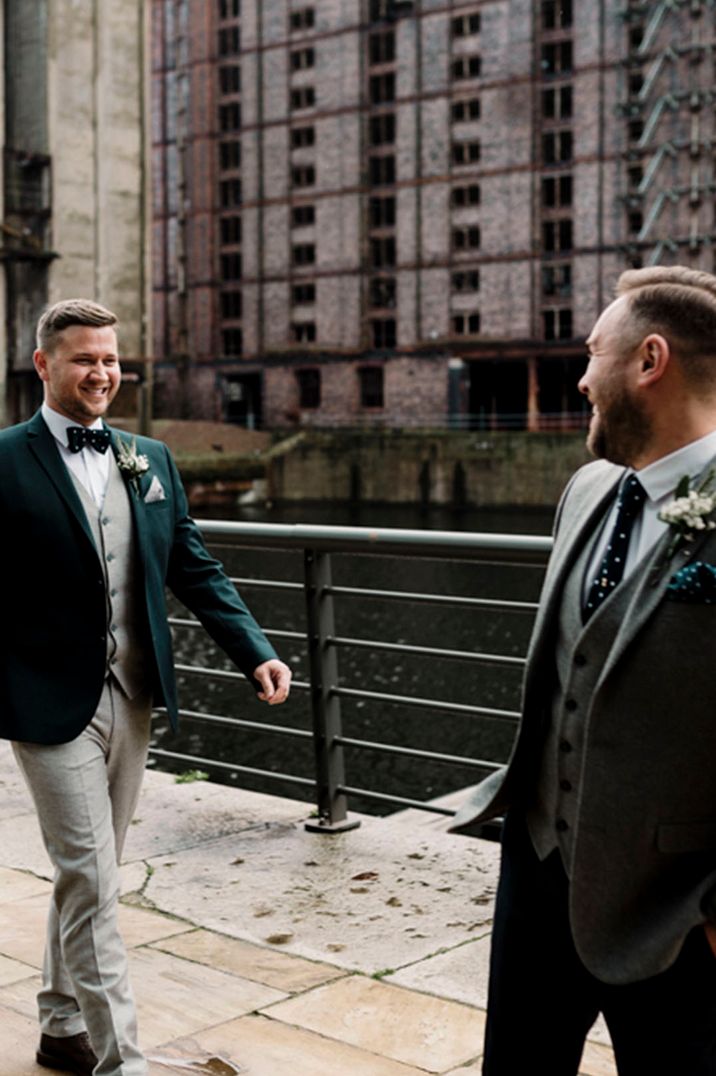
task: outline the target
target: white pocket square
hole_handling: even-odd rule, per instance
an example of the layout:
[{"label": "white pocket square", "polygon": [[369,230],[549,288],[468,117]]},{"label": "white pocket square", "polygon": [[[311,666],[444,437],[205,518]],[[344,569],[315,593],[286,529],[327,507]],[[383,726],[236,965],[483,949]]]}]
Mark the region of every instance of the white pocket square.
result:
[{"label": "white pocket square", "polygon": [[144,497],[144,503],[152,503],[166,500],[166,495],[163,486],[157,477],[153,476],[151,483]]}]

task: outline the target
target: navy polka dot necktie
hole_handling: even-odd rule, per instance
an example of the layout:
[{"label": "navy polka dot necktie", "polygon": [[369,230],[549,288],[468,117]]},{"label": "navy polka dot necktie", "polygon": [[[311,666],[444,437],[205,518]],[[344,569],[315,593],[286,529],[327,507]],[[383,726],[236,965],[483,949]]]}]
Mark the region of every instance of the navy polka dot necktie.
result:
[{"label": "navy polka dot necktie", "polygon": [[616,520],[605,554],[598,571],[591,584],[583,614],[584,624],[622,579],[626,561],[632,527],[642,508],[646,496],[646,492],[636,476],[632,474],[623,484],[619,497]]}]

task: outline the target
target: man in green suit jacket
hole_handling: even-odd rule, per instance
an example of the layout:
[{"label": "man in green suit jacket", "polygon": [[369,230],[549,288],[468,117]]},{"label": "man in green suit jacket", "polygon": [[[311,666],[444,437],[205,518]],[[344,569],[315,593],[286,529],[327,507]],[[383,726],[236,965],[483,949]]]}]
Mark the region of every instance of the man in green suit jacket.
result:
[{"label": "man in green suit jacket", "polygon": [[146,1076],[147,1064],[137,1044],[134,1004],[128,982],[126,954],[117,930],[118,860],[139,793],[148,747],[152,706],[165,706],[176,728],[177,700],[165,597],[167,586],[196,616],[269,704],[283,703],[289,694],[290,672],[271,647],[219,563],[208,552],[188,511],[186,496],[171,456],[163,443],[110,429],[102,420],[119,387],[121,377],[114,314],[87,300],[70,300],[53,305],[40,319],[34,363],[44,386],[44,406],[30,421],[0,432],[0,549],[4,574],[0,661],[0,737],[10,740],[37,807],[44,842],[56,870],[39,1004],[42,1034],[36,1060],[42,1065],[87,1076]]}]

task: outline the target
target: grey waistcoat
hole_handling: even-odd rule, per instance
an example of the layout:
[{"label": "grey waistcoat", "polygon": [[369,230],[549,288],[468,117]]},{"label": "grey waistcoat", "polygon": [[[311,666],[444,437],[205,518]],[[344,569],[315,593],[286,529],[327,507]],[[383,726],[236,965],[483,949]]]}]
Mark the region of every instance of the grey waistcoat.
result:
[{"label": "grey waistcoat", "polygon": [[583,582],[593,548],[593,542],[588,540],[565,582],[560,609],[555,659],[557,680],[552,700],[549,725],[543,750],[536,790],[527,812],[528,828],[538,856],[543,859],[558,846],[567,874],[571,873],[573,846],[578,819],[582,771],[591,702],[595,687],[641,573],[635,570],[615,590],[592,616],[586,625],[582,624],[582,602]]},{"label": "grey waistcoat", "polygon": [[104,501],[101,510],[80,481],[70,474],[83,504],[99,555],[104,575],[107,599],[107,673],[113,675],[128,698],[135,698],[148,684],[140,625],[141,621],[138,599],[139,582],[133,525],[127,488],[113,457],[110,461],[110,476]]}]

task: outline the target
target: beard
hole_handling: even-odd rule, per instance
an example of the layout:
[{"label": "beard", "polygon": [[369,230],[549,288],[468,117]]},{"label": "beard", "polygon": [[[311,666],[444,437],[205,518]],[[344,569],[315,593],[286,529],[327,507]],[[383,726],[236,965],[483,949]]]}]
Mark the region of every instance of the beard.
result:
[{"label": "beard", "polygon": [[622,390],[610,400],[603,403],[592,417],[587,438],[587,448],[595,457],[605,459],[616,464],[630,466],[642,453],[652,438],[652,423],[642,406]]}]

